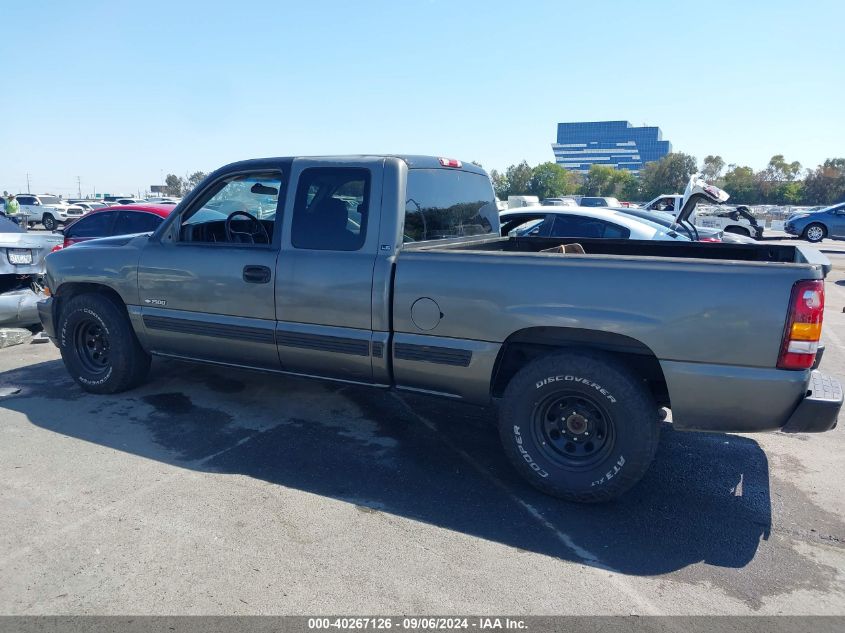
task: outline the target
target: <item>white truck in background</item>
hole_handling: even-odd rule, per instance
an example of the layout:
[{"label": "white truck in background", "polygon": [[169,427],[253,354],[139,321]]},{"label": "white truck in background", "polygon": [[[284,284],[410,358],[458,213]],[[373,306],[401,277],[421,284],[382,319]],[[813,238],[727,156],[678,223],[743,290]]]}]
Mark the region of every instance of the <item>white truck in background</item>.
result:
[{"label": "white truck in background", "polygon": [[[690,217],[690,222],[698,226],[723,230],[724,232],[747,236],[758,240],[762,238],[763,232],[763,225],[759,223],[747,207],[741,205],[733,209],[720,209],[712,211],[696,209]],[[677,215],[684,203],[685,195],[677,194],[662,194],[641,207],[646,210],[665,211]],[[702,180],[698,180],[696,186],[702,188],[709,187]]]},{"label": "white truck in background", "polygon": [[20,208],[20,213],[27,215],[27,224],[31,227],[40,222],[46,230],[53,231],[59,224],[63,225],[80,217],[84,214],[85,210],[80,206],[69,204],[56,195],[48,194],[23,194],[16,195]]},{"label": "white truck in background", "polygon": [[514,208],[518,208],[530,206],[536,206],[540,204],[538,196],[524,195],[509,195],[507,202],[507,208],[511,209]]}]

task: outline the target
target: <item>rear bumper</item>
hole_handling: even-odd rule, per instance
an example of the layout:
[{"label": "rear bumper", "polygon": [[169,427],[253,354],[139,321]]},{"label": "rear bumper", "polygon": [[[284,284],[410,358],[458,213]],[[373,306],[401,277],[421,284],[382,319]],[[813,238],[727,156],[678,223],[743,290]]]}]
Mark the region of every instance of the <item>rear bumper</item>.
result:
[{"label": "rear bumper", "polygon": [[792,433],[807,432],[823,432],[836,428],[839,412],[843,404],[843,393],[842,388],[838,380],[819,371],[815,370],[811,372],[811,377],[806,396],[801,401],[781,431]]},{"label": "rear bumper", "polygon": [[54,304],[54,299],[51,297],[37,303],[38,315],[45,333],[55,345],[57,341],[55,331],[54,316],[54,312],[53,308]]},{"label": "rear bumper", "polygon": [[832,428],[842,404],[842,392],[837,381],[816,370],[796,371],[668,361],[660,361],[667,384],[674,427],[680,430],[693,430],[742,433],[781,430],[792,432],[819,432]]}]

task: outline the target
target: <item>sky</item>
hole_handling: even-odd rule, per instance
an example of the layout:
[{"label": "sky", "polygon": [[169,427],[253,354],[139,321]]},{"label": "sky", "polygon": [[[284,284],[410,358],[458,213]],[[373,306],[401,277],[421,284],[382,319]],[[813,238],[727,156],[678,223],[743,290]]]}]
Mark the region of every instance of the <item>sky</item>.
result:
[{"label": "sky", "polygon": [[625,120],[659,126],[675,150],[695,155],[720,154],[727,162],[763,168],[774,153],[812,168],[828,157],[845,156],[845,3],[840,0],[713,2],[648,1],[348,0],[188,1],[0,0],[0,82],[0,190],[26,191],[28,173],[32,191],[76,195],[78,177],[83,193],[135,194],[163,181],[162,174],[209,171],[235,160],[265,156],[377,153],[417,153],[479,161],[490,171],[524,160],[532,164],[551,160],[558,121]]}]

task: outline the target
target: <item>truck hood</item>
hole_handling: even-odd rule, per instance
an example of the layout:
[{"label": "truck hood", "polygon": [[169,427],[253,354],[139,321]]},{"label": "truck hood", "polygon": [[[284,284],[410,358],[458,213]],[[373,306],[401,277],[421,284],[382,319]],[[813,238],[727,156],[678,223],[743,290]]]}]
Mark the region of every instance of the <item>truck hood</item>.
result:
[{"label": "truck hood", "polygon": [[77,243],[72,246],[75,249],[102,247],[102,246],[113,247],[117,247],[126,245],[134,239],[140,237],[149,237],[153,232],[141,233],[92,239]]},{"label": "truck hood", "polygon": [[699,202],[704,202],[714,204],[722,204],[728,200],[729,196],[727,192],[705,182],[703,178],[700,174],[695,174],[691,176],[683,195],[681,209],[677,216],[676,221],[680,223],[687,221],[694,211]]}]

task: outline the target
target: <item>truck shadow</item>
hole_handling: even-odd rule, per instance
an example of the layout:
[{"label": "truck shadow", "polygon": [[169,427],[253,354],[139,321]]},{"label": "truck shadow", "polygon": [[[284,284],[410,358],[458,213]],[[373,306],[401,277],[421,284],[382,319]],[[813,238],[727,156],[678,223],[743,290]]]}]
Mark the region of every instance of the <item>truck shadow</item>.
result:
[{"label": "truck shadow", "polygon": [[744,567],[753,559],[761,539],[768,539],[771,527],[771,506],[767,457],[755,441],[743,437],[721,434],[675,432],[666,424],[657,459],[643,481],[620,501],[598,507],[568,504],[535,492],[515,474],[501,451],[493,411],[450,402],[285,377],[172,362],[155,362],[151,381],[137,390],[115,396],[86,395],[67,375],[60,361],[51,361],[0,373],[0,386],[19,386],[20,394],[0,400],[0,407],[25,414],[32,425],[176,466],[212,473],[235,473],[355,504],[360,511],[397,515],[564,560],[610,568],[626,574],[649,575],[668,573],[699,562],[730,568]]}]

